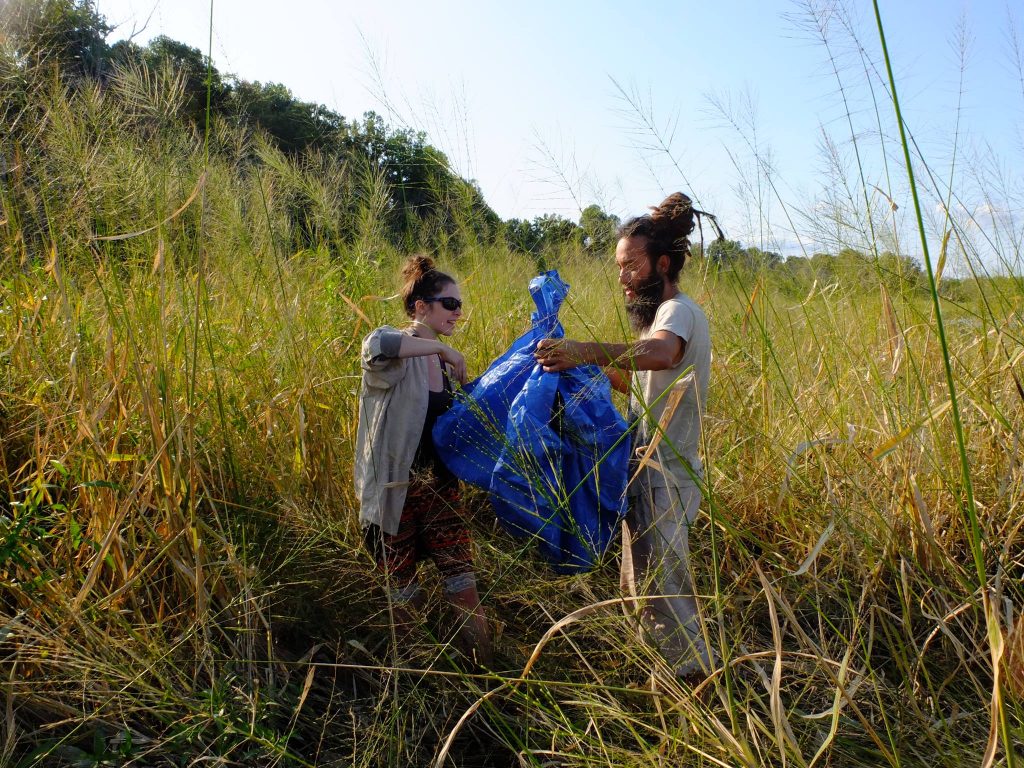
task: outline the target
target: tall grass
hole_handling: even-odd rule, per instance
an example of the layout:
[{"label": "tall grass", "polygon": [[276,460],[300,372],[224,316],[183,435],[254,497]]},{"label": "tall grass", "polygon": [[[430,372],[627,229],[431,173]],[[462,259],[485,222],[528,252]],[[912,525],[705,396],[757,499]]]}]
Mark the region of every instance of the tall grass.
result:
[{"label": "tall grass", "polygon": [[[469,674],[449,649],[453,617],[424,623],[395,662],[389,653],[384,584],[361,545],[351,482],[359,381],[358,342],[371,324],[402,321],[393,294],[400,257],[380,236],[384,180],[366,168],[343,173],[315,156],[291,159],[239,129],[213,124],[208,156],[202,138],[176,121],[174,73],[123,72],[110,87],[73,90],[49,79],[29,93],[35,128],[4,140],[0,220],[0,435],[6,508],[0,519],[4,761],[16,765],[428,765],[958,765],[1011,760],[1021,736],[1024,653],[1021,522],[1021,293],[1018,279],[931,280],[929,289],[880,261],[800,278],[692,262],[681,286],[709,312],[715,351],[705,431],[708,482],[705,510],[691,536],[695,580],[722,664],[695,690],[676,681],[663,661],[636,638],[620,607],[613,555],[589,576],[557,576],[497,527],[482,497],[470,494],[481,584],[497,628],[498,672]],[[482,245],[438,256],[461,279],[468,310],[455,342],[478,373],[527,326],[533,262],[499,247]],[[611,260],[567,252],[557,266],[574,289],[562,317],[571,336],[608,340],[626,337]],[[963,230],[942,245],[971,257]],[[336,228],[343,210],[359,224],[349,233]],[[973,515],[963,515],[966,483],[973,489]],[[298,198],[310,217],[292,216]]]}]

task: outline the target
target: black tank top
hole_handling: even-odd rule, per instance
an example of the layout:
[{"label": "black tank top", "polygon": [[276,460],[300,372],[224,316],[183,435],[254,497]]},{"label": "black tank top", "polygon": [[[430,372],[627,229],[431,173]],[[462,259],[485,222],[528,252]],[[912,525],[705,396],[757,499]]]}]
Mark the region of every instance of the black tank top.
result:
[{"label": "black tank top", "polygon": [[442,371],[443,389],[439,391],[428,391],[428,405],[422,432],[412,467],[414,473],[432,473],[438,485],[446,485],[456,482],[455,477],[440,458],[432,437],[432,430],[439,416],[446,412],[451,406],[454,396],[443,359],[438,355]]}]

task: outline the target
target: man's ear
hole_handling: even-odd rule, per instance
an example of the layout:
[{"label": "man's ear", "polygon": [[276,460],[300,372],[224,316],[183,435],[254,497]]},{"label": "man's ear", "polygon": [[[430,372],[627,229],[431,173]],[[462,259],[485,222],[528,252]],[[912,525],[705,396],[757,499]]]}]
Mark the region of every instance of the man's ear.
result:
[{"label": "man's ear", "polygon": [[668,254],[663,254],[658,258],[656,266],[658,273],[663,276],[667,275],[670,264],[670,260]]}]

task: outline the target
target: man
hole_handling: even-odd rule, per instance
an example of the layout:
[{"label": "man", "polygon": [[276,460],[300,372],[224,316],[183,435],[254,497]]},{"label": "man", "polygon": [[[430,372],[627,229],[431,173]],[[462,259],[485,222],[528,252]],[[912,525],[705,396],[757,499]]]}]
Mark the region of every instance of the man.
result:
[{"label": "man", "polygon": [[708,215],[694,210],[688,197],[675,192],[650,214],[629,220],[621,227],[615,256],[630,322],[639,337],[629,344],[547,339],[540,342],[534,355],[545,371],[555,372],[586,364],[604,365],[616,389],[630,393],[630,418],[636,422],[636,454],[641,463],[629,487],[630,504],[624,529],[622,579],[624,588],[634,584],[651,597],[641,611],[642,625],[681,678],[703,678],[714,664],[714,656],[705,642],[689,572],[688,529],[699,509],[703,471],[699,453],[701,421],[708,386],[711,356],[708,322],[701,308],[678,289],[678,277],[687,255],[696,215]]}]

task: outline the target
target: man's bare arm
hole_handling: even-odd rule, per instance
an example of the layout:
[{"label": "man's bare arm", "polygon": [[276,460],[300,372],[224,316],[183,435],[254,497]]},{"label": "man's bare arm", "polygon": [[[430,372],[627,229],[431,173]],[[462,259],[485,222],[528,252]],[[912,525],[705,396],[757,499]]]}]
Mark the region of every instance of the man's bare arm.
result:
[{"label": "man's bare arm", "polygon": [[685,344],[680,337],[668,331],[657,331],[652,337],[629,343],[584,342],[566,339],[544,339],[539,342],[535,357],[546,373],[567,370],[580,365],[591,364],[619,369],[623,371],[644,370],[661,370],[673,367],[681,359]]},{"label": "man's bare arm", "polygon": [[606,376],[609,378],[612,388],[623,393],[628,393],[631,382],[631,372],[620,369],[613,366],[605,366],[603,370]]}]

